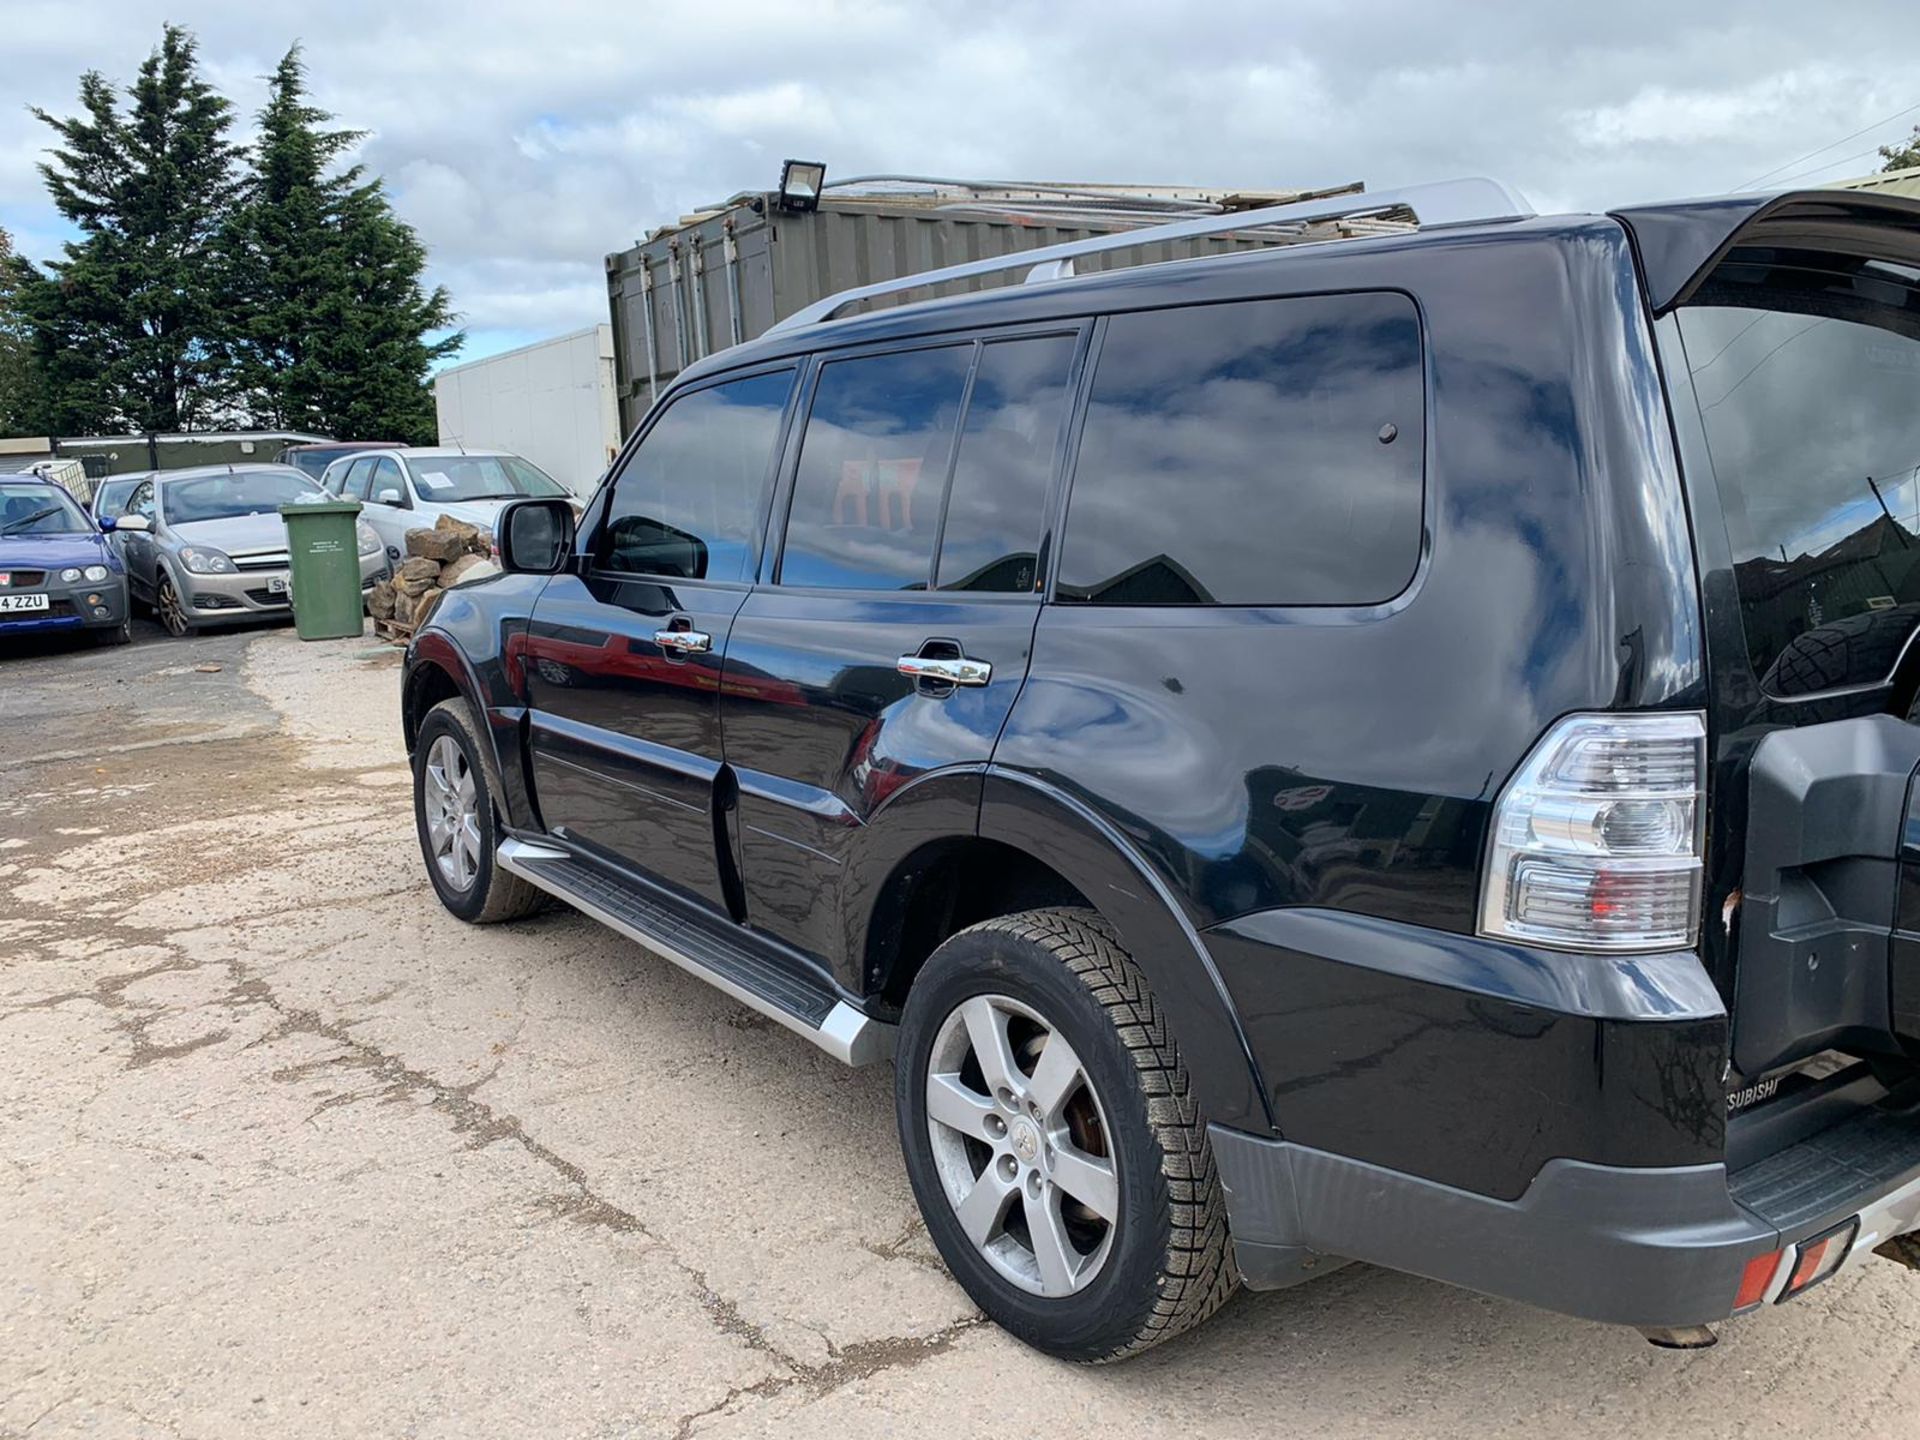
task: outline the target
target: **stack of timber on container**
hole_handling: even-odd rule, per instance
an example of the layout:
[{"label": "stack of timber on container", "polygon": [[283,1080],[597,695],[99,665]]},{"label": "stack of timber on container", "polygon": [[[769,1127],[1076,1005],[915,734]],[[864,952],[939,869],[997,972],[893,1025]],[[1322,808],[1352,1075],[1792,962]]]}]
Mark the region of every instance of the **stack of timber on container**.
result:
[{"label": "stack of timber on container", "polygon": [[[667,226],[606,260],[621,431],[629,434],[670,380],[693,361],[759,335],[805,306],[843,290],[971,261],[1195,217],[1364,191],[1359,183],[1318,190],[1220,191],[1186,187],[1010,182],[971,182],[884,176],[828,183],[815,211],[783,210],[777,193],[743,193]],[[1258,229],[1089,256],[1081,270],[1114,268],[1278,244],[1302,243],[1405,230],[1413,217],[1389,211],[1381,215]],[[1022,282],[1016,270],[946,286],[942,294]],[[876,302],[884,305],[933,299],[932,287]]]}]

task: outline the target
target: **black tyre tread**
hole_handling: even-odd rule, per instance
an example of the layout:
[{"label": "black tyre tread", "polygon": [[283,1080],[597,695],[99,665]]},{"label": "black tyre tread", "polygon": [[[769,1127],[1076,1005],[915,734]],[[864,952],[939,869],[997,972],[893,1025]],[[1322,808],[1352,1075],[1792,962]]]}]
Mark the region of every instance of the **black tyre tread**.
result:
[{"label": "black tyre tread", "polygon": [[1777,657],[1763,681],[1763,689],[1774,695],[1795,696],[1855,685],[1879,683],[1888,677],[1920,616],[1920,607],[1908,605],[1858,614],[1811,630],[1795,638]]},{"label": "black tyre tread", "polygon": [[[496,924],[527,917],[544,908],[548,899],[547,893],[518,875],[503,869],[495,859],[489,866],[490,882],[485,902],[479,912],[469,920],[475,924]],[[481,735],[470,705],[464,698],[451,698],[440,702],[429,711],[427,718],[443,713],[461,732],[470,754],[477,757],[488,793],[490,811],[497,817],[500,801],[501,787],[490,747]]]},{"label": "black tyre tread", "polygon": [[1240,1287],[1231,1252],[1225,1204],[1207,1131],[1176,1043],[1152,990],[1105,920],[1090,909],[1060,907],[1025,911],[980,922],[970,931],[998,931],[1044,948],[1085,987],[1106,1013],[1132,1062],[1147,1102],[1149,1121],[1160,1152],[1169,1206],[1168,1247],[1160,1267],[1157,1296],[1150,1314],[1134,1336],[1092,1362],[1107,1363],[1129,1357],[1193,1328],[1217,1311]]}]

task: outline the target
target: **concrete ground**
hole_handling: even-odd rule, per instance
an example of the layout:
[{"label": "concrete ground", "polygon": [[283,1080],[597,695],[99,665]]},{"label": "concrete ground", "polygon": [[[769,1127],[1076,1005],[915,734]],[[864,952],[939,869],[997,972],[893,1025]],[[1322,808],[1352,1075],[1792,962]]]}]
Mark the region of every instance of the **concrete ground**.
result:
[{"label": "concrete ground", "polygon": [[1118,1368],[1076,1369],[1032,1354],[983,1322],[932,1255],[897,1157],[887,1069],[851,1072],[627,942],[564,911],[510,927],[466,928],[442,912],[422,876],[396,722],[398,654],[364,641],[302,646],[287,632],[168,642],[149,631],[129,650],[0,652],[0,1436],[67,1436],[1023,1436],[1913,1436],[1920,1431],[1920,1278],[1879,1260],[1770,1315],[1728,1325],[1715,1351],[1658,1353],[1635,1336],[1361,1266],[1290,1293],[1241,1297],[1201,1331]]}]

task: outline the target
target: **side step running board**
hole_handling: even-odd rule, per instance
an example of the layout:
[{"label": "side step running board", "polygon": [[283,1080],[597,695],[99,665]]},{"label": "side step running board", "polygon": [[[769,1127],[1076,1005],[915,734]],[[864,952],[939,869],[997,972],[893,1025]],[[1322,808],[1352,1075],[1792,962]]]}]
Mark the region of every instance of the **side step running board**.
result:
[{"label": "side step running board", "polygon": [[808,1040],[844,1063],[859,1066],[891,1057],[896,1027],[865,1016],[819,978],[782,965],[746,944],[697,922],[606,871],[557,848],[509,838],[497,850],[498,864]]}]

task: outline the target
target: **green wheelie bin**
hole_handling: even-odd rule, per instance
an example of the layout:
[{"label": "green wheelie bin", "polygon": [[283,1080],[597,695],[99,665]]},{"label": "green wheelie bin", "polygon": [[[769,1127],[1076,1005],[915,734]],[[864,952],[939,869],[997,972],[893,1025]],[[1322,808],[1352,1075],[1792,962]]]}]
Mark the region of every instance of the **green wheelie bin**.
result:
[{"label": "green wheelie bin", "polygon": [[290,561],[290,588],[297,633],[302,641],[358,637],[364,633],[364,607],[356,520],[362,508],[358,502],[341,500],[316,503],[282,505],[279,509],[287,530]]}]

